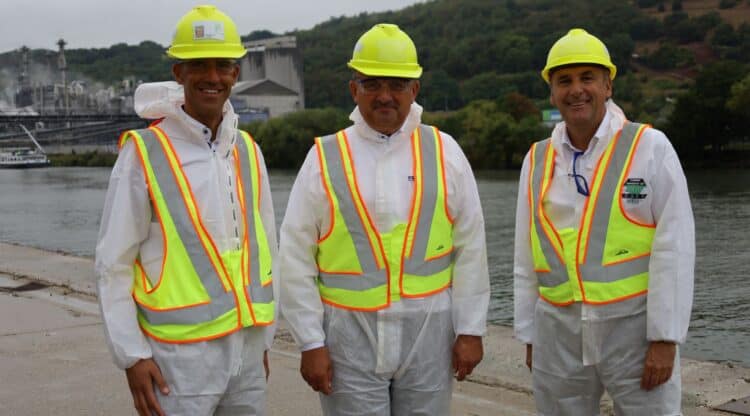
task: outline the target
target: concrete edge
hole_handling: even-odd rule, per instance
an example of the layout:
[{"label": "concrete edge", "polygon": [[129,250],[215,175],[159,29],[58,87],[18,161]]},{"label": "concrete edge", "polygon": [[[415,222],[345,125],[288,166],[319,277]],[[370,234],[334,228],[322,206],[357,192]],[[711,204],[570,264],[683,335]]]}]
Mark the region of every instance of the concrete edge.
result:
[{"label": "concrete edge", "polygon": [[[96,279],[93,259],[13,244],[0,243],[0,272],[12,276],[16,279],[24,279],[48,284],[87,298],[96,298]],[[681,358],[681,364],[683,395],[683,408],[714,408],[732,400],[750,395],[750,368],[740,367],[727,363],[720,363]],[[531,376],[524,363],[525,346],[513,339],[512,327],[488,325],[488,332],[484,340],[485,354],[484,359],[468,379],[471,382],[531,395]],[[295,348],[290,334],[282,321],[276,335],[277,342],[288,344],[285,348]]]}]

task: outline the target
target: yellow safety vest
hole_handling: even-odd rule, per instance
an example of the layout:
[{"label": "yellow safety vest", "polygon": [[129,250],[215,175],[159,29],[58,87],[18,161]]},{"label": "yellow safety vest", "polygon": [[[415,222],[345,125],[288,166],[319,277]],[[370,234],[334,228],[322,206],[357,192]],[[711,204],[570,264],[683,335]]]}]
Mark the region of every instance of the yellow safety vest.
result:
[{"label": "yellow safety vest", "polygon": [[530,244],[541,298],[552,304],[563,306],[579,301],[587,304],[600,305],[623,301],[645,294],[648,289],[648,270],[651,248],[656,225],[640,223],[627,215],[622,205],[622,194],[634,155],[646,125],[626,122],[622,129],[614,136],[603,153],[593,174],[590,195],[585,204],[583,214],[578,228],[555,229],[545,213],[545,197],[553,179],[555,151],[549,139],[533,144],[530,153],[530,162],[528,200],[530,209]]},{"label": "yellow safety vest", "polygon": [[242,132],[233,151],[233,158],[237,168],[237,186],[239,203],[245,226],[242,249],[219,252],[205,227],[180,160],[166,134],[158,126],[147,129],[126,131],[121,137],[120,147],[129,139],[133,140],[145,175],[153,213],[160,223],[164,240],[161,273],[156,277],[146,275],[138,257],[134,265],[133,297],[136,301],[139,323],[146,334],[160,341],[174,343],[196,342],[220,337],[248,326],[272,324],[274,315],[270,250],[266,235],[266,229],[259,214],[260,196],[260,169],[257,145],[246,132]]},{"label": "yellow safety vest", "polygon": [[345,309],[370,311],[382,309],[403,297],[409,298],[426,297],[451,287],[453,267],[453,221],[448,211],[442,139],[436,127],[422,125],[411,136],[414,187],[411,212],[408,223],[400,223],[386,233],[378,231],[360,193],[348,139],[344,131],[324,137],[315,139],[322,179],[330,204],[330,229],[318,240],[317,262],[319,273],[317,281],[322,300],[331,305]]}]

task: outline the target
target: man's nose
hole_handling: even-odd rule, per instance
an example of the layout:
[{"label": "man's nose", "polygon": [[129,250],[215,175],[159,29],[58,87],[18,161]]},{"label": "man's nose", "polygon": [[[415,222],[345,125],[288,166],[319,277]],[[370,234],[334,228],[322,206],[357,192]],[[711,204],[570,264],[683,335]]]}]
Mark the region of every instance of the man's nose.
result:
[{"label": "man's nose", "polygon": [[376,95],[376,100],[379,102],[389,102],[393,100],[393,94],[389,87],[387,83],[383,83],[378,91]]},{"label": "man's nose", "polygon": [[582,81],[574,79],[571,83],[571,92],[575,94],[579,94],[584,91],[583,90],[583,85],[584,85]]},{"label": "man's nose", "polygon": [[211,62],[207,63],[204,75],[205,78],[213,82],[219,82],[220,80],[220,74],[217,66],[214,62]]}]

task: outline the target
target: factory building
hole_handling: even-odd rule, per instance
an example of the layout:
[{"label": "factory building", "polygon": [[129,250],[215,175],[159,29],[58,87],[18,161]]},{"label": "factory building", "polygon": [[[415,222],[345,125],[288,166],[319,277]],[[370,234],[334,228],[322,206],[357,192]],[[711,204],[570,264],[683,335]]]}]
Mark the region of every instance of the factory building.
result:
[{"label": "factory building", "polygon": [[240,60],[240,74],[238,83],[234,87],[232,93],[232,102],[241,118],[241,122],[251,121],[258,118],[258,112],[263,113],[269,118],[304,109],[304,91],[302,63],[302,57],[294,36],[283,36],[243,43],[249,53]]}]

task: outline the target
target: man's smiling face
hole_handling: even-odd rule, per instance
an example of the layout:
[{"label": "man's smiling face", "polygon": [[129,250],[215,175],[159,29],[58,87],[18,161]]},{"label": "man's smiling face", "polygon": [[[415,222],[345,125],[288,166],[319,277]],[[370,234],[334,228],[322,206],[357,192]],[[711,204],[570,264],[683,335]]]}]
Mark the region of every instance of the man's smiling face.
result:
[{"label": "man's smiling face", "polygon": [[221,118],[224,104],[231,94],[231,89],[237,80],[239,73],[239,66],[234,60],[221,58],[202,59],[188,60],[174,64],[172,70],[175,80],[184,87],[185,101],[185,111],[195,119],[207,125],[217,118]]},{"label": "man's smiling face", "polygon": [[576,65],[555,69],[550,76],[550,84],[551,90],[550,103],[558,109],[567,125],[589,130],[597,128],[604,117],[606,110],[605,102],[612,96],[612,82],[606,69],[596,65]]}]

